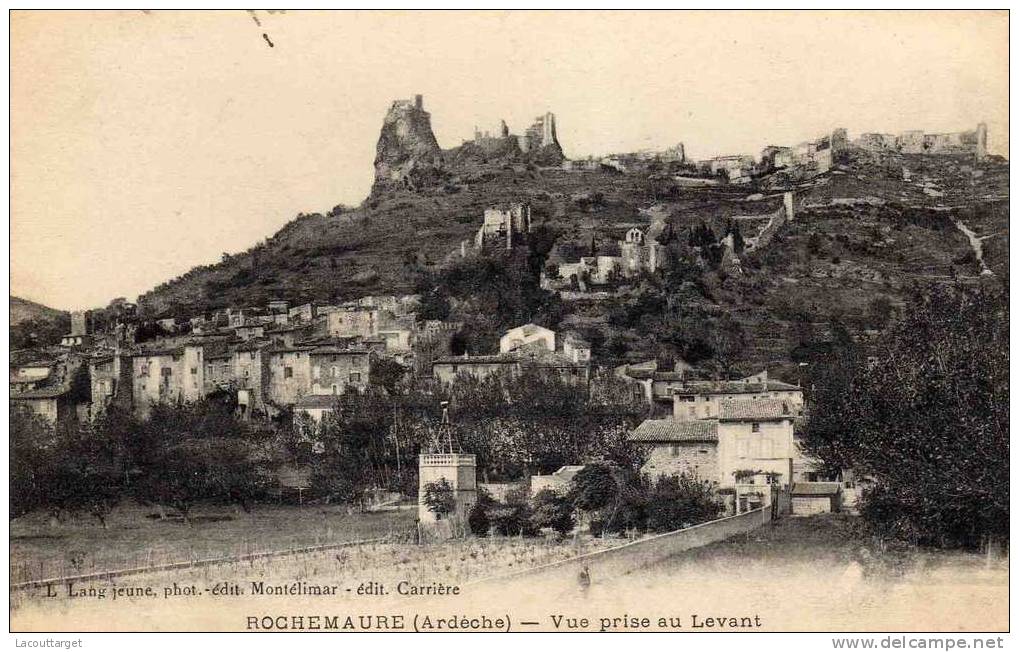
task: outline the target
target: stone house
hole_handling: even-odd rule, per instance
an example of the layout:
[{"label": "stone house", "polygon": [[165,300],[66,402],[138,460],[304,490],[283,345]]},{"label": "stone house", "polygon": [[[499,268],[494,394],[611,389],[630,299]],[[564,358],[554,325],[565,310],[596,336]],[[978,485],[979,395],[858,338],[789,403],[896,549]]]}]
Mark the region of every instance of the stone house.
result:
[{"label": "stone house", "polygon": [[664,266],[666,249],[647,233],[638,228],[632,228],[624,235],[624,240],[619,242],[621,257],[622,273],[627,277],[632,277],[644,272],[656,272]]},{"label": "stone house", "polygon": [[718,417],[698,420],[647,419],[627,438],[631,442],[650,445],[650,455],[642,470],[649,476],[689,474],[723,487],[780,485],[787,486],[791,483],[793,460],[796,454],[793,439],[793,414],[788,403],[772,399],[722,401]]},{"label": "stone house", "polygon": [[132,393],[136,413],[143,418],[147,415],[152,404],[183,400],[183,348],[179,347],[172,349],[153,349],[133,354],[131,359],[132,369]]},{"label": "stone house", "polygon": [[131,391],[133,387],[131,358],[117,353],[97,355],[89,361],[89,375],[91,390],[91,413],[93,417],[98,416],[110,405],[116,403],[123,407],[130,408],[133,402]]},{"label": "stone house", "polygon": [[268,358],[268,367],[267,400],[281,406],[293,406],[299,398],[309,393],[312,384],[311,371],[311,353],[315,347],[309,346],[299,346],[295,347],[275,347],[270,349],[265,353]]},{"label": "stone house", "polygon": [[512,376],[520,373],[520,365],[517,356],[509,354],[470,356],[466,354],[462,356],[450,356],[438,357],[432,361],[431,369],[433,378],[444,384],[452,384],[461,373],[480,379],[484,379],[494,375],[503,375]]},{"label": "stone house", "polygon": [[673,406],[673,418],[677,420],[688,420],[718,418],[720,411],[721,401],[747,398],[752,399],[779,399],[790,405],[795,415],[801,415],[803,407],[803,392],[801,387],[773,379],[769,379],[766,370],[757,374],[734,381],[692,380],[679,379],[670,386]]},{"label": "stone house", "polygon": [[510,329],[500,337],[500,353],[508,353],[526,346],[536,345],[554,353],[556,349],[556,333],[549,329],[533,324],[527,324]]},{"label": "stone house", "polygon": [[38,359],[11,366],[9,372],[9,389],[12,394],[21,393],[35,389],[48,383],[54,374],[55,361],[48,359]]},{"label": "stone house", "polygon": [[641,472],[651,477],[687,474],[711,482],[720,482],[718,446],[718,423],[714,421],[677,421],[670,419],[647,419],[627,439],[633,443],[650,445],[649,455]]},{"label": "stone house", "polygon": [[[793,436],[795,416],[793,406],[784,401],[773,399],[722,400],[717,421],[719,442],[718,455],[720,482],[723,486],[733,486],[741,484],[789,486],[792,482],[793,461],[797,454]],[[741,478],[736,477],[743,471],[756,471]]]},{"label": "stone house", "polygon": [[332,413],[335,410],[337,398],[330,394],[308,394],[299,398],[294,407],[295,415],[305,415],[316,425],[321,423],[326,414]]},{"label": "stone house", "polygon": [[341,309],[327,314],[327,334],[331,337],[359,337],[366,338],[378,336],[380,315],[378,309],[351,309],[345,310]]},{"label": "stone house", "polygon": [[310,351],[309,357],[311,368],[311,380],[310,395],[338,395],[344,393],[348,388],[363,392],[369,386],[372,352],[366,349],[347,349],[336,347],[319,347]]},{"label": "stone house", "polygon": [[76,417],[78,414],[71,390],[62,385],[42,387],[9,396],[12,409],[21,407],[27,409],[51,423]]}]

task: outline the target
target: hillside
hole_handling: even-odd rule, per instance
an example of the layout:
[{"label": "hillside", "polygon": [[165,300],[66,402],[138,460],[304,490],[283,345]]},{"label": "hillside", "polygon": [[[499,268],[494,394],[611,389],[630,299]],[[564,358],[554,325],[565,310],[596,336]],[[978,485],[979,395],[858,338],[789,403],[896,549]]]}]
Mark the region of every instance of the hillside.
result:
[{"label": "hillside", "polygon": [[[463,341],[469,351],[485,353],[500,330],[527,320],[579,331],[593,343],[595,357],[607,363],[652,357],[753,366],[791,367],[843,328],[866,344],[892,319],[914,285],[932,282],[1008,282],[1008,162],[994,157],[976,164],[971,156],[871,153],[853,147],[831,171],[813,178],[796,168],[778,171],[744,184],[691,185],[675,174],[688,174],[682,163],[638,162],[624,172],[605,166],[564,170],[552,113],[537,122],[522,140],[503,127],[499,137],[485,135],[448,150],[440,149],[431,130],[431,118],[419,98],[394,102],[384,121],[375,158],[376,180],[370,195],[357,209],[339,206],[323,214],[301,215],[259,245],[214,265],[199,267],[138,297],[144,318],[188,316],[226,307],[263,305],[271,298],[330,304],[371,294],[426,293],[434,317],[455,319],[466,325]],[[545,265],[576,261],[582,256],[619,254],[619,242],[630,228],[650,226],[656,220],[656,235],[674,263],[666,275],[642,278],[608,292],[551,294],[537,288],[538,275]],[[521,201],[531,205],[533,232],[527,255],[461,260],[460,243],[473,238],[487,207]],[[771,224],[786,191],[794,192],[795,220]],[[726,235],[753,242],[768,225],[761,247],[743,252],[721,242]]]},{"label": "hillside", "polygon": [[70,327],[70,313],[57,310],[32,301],[10,295],[10,350],[14,350],[59,343],[63,335],[67,333]]},{"label": "hillside", "polygon": [[15,326],[24,322],[36,320],[55,320],[67,314],[66,312],[54,309],[32,301],[13,296],[10,296],[9,311],[10,325]]}]

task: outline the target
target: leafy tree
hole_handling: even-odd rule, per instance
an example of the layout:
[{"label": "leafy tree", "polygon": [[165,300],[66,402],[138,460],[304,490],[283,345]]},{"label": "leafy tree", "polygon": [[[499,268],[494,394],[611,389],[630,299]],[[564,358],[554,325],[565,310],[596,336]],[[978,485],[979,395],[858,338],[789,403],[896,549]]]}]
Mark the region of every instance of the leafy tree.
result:
[{"label": "leafy tree", "polygon": [[534,496],[532,503],[531,523],[534,529],[550,528],[561,534],[568,534],[574,527],[573,506],[569,499],[549,489],[543,489]]},{"label": "leafy tree", "polygon": [[407,373],[407,368],[394,360],[387,358],[373,358],[371,365],[370,382],[372,385],[383,388],[391,395],[396,394],[399,383]]},{"label": "leafy tree", "polygon": [[472,534],[476,536],[483,537],[488,536],[491,524],[488,514],[488,510],[494,505],[494,501],[485,489],[479,487],[477,491],[477,500],[468,513],[468,526]]},{"label": "leafy tree", "polygon": [[526,497],[526,491],[514,491],[508,493],[504,503],[496,503],[487,510],[488,516],[495,531],[504,536],[533,536],[536,532],[531,519],[531,509]]},{"label": "leafy tree", "polygon": [[875,488],[863,496],[862,515],[877,528],[910,540],[934,545],[975,547],[988,538],[1008,538],[1009,441],[1008,436],[1008,295],[1004,286],[988,285],[977,287],[933,287],[914,293],[901,321],[885,334],[877,354],[869,363],[845,345],[824,365],[813,371],[812,411],[805,432],[805,449],[833,467],[853,469],[858,476],[871,479]]},{"label": "leafy tree", "polygon": [[747,349],[747,341],[746,334],[741,324],[726,312],[715,325],[710,340],[715,359],[725,372],[729,373],[744,357]]},{"label": "leafy tree", "polygon": [[259,494],[265,480],[252,458],[252,452],[246,441],[211,437],[187,439],[161,450],[154,463],[139,480],[138,493],[145,501],[171,507],[179,512],[188,524],[192,523],[190,516],[193,507],[199,502],[208,501],[240,504],[247,509],[253,498]]},{"label": "leafy tree", "polygon": [[31,512],[46,505],[47,495],[44,478],[50,463],[48,456],[54,437],[53,428],[46,420],[26,407],[15,406],[10,410],[9,435],[10,470],[9,483],[9,518],[13,519]]},{"label": "leafy tree", "polygon": [[600,462],[587,465],[575,475],[573,483],[573,502],[577,508],[586,511],[592,511],[599,510],[612,505],[618,498],[620,491],[619,471],[611,464]]},{"label": "leafy tree", "polygon": [[96,427],[85,424],[68,423],[58,425],[57,441],[45,473],[46,501],[52,510],[73,512],[84,511],[92,515],[106,528],[108,515],[120,501],[125,489],[124,484],[126,477],[126,449],[119,432],[103,427],[106,423],[98,423]]},{"label": "leafy tree", "polygon": [[714,519],[722,512],[722,506],[709,483],[684,474],[677,476],[660,476],[655,483],[649,497],[647,506],[648,528],[658,532],[672,531]]},{"label": "leafy tree", "polygon": [[439,516],[447,516],[455,511],[456,507],[456,498],[454,490],[447,479],[443,477],[437,481],[426,483],[423,488],[424,490],[423,500],[425,504],[431,512]]}]

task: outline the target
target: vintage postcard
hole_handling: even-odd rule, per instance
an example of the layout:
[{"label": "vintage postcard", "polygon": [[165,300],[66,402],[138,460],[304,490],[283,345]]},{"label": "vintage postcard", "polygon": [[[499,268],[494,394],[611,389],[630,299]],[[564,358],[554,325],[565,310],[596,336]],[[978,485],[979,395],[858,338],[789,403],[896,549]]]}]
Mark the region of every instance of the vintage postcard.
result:
[{"label": "vintage postcard", "polygon": [[[707,632],[968,633],[968,647],[999,647],[1009,627],[1009,16],[1007,11],[19,11],[10,12],[9,629],[27,642],[32,632]],[[936,647],[944,639],[902,635],[884,647]],[[846,635],[834,647],[866,645]]]}]

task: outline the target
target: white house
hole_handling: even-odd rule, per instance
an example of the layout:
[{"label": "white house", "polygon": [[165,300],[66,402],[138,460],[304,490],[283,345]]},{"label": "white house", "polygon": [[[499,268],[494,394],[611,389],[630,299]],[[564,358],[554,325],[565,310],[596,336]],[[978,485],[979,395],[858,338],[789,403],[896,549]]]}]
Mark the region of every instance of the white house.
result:
[{"label": "white house", "polygon": [[549,329],[533,324],[526,324],[509,330],[500,338],[500,353],[507,353],[524,347],[537,346],[552,352],[556,351],[556,333]]}]

